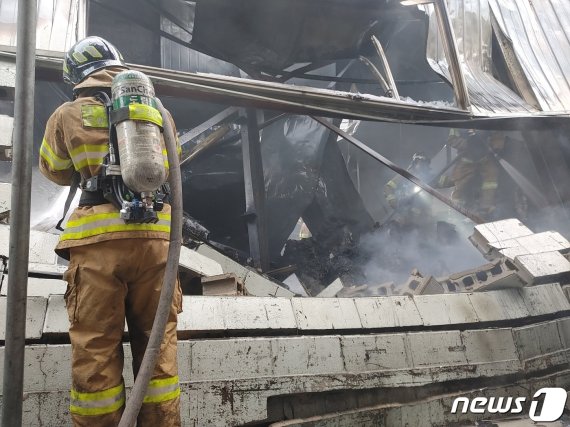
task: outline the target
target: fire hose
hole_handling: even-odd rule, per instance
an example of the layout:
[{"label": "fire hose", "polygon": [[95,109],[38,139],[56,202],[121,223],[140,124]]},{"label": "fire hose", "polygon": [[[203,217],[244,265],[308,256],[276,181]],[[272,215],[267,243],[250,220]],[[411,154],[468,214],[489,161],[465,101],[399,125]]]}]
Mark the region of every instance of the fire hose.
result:
[{"label": "fire hose", "polygon": [[118,427],[130,427],[134,426],[144,398],[148,385],[156,364],[165,330],[176,284],[181,246],[182,230],[182,194],[181,175],[175,136],[168,114],[159,99],[155,98],[158,109],[162,115],[164,130],[164,137],[168,154],[171,212],[171,220],[170,243],[160,297],[148,343],[138,374]]}]

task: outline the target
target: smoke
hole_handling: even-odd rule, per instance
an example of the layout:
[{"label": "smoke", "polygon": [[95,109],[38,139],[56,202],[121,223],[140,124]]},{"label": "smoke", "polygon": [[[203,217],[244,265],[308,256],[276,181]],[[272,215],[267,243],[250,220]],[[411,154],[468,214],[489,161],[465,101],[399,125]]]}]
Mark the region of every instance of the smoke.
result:
[{"label": "smoke", "polygon": [[388,282],[394,282],[396,286],[405,283],[413,269],[418,269],[423,276],[443,277],[455,273],[482,265],[487,262],[468,240],[465,232],[458,227],[457,237],[450,241],[437,237],[434,224],[433,232],[422,232],[418,230],[411,230],[394,236],[392,231],[386,230],[368,234],[362,237],[360,247],[363,262],[362,271],[368,284],[380,284]]}]

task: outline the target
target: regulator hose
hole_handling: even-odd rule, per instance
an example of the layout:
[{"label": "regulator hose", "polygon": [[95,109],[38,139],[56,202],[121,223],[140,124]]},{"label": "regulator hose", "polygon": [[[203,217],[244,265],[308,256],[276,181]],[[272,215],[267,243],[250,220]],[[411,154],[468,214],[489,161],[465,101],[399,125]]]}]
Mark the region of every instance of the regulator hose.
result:
[{"label": "regulator hose", "polygon": [[162,116],[164,132],[164,137],[168,155],[171,211],[171,220],[170,243],[165,271],[158,306],[147,346],[138,374],[118,427],[132,427],[135,423],[145,395],[149,381],[153,373],[160,350],[171,306],[177,278],[182,234],[182,220],[183,216],[181,175],[175,136],[169,115],[158,98],[155,98],[157,107]]}]

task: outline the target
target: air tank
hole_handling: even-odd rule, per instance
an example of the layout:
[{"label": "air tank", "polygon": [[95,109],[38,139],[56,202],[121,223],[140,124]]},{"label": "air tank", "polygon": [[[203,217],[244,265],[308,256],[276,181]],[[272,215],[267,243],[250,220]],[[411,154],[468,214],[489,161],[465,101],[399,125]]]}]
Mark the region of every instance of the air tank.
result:
[{"label": "air tank", "polygon": [[161,131],[162,119],[154,100],[154,89],[151,81],[144,73],[132,70],[126,70],[114,77],[112,84],[112,100],[122,178],[127,187],[135,193],[147,193],[156,191],[166,180],[167,173],[161,140]]}]

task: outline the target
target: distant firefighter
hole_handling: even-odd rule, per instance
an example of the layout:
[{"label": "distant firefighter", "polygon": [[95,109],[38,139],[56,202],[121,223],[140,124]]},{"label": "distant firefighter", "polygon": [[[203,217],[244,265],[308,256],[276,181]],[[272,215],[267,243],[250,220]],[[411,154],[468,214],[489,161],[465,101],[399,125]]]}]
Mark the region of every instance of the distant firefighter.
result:
[{"label": "distant firefighter", "polygon": [[492,153],[499,153],[504,149],[505,141],[502,132],[479,131],[472,129],[467,130],[451,129],[448,144],[457,150],[459,156],[450,176],[443,176],[440,180],[440,187],[453,186],[452,200],[458,204],[478,214],[486,220],[493,220],[496,214],[496,199],[498,187],[499,166]]},{"label": "distant firefighter", "polygon": [[[431,217],[431,208],[428,200],[427,200],[419,194],[421,189],[401,175],[397,175],[384,186],[384,195],[387,202],[391,208],[395,210],[391,222],[402,228],[406,228],[421,227],[430,221]],[[423,153],[415,153],[407,170],[417,177],[423,180],[428,179],[431,171],[430,164],[430,159]]]}]

